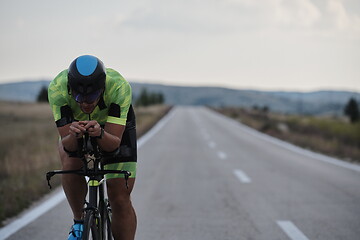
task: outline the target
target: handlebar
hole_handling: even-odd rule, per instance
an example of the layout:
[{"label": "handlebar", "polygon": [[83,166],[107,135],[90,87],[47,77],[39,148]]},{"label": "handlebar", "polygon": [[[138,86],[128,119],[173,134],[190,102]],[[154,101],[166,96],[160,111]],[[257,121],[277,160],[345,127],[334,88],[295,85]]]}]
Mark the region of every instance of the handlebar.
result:
[{"label": "handlebar", "polygon": [[[92,178],[95,178],[100,176],[102,177],[106,174],[113,173],[124,174],[126,187],[128,188],[128,180],[131,175],[130,171],[116,170],[107,170],[99,169],[98,166],[102,159],[102,157],[97,144],[96,138],[88,136],[88,133],[85,133],[83,138],[78,139],[78,147],[79,145],[78,152],[79,156],[83,156],[81,158],[85,166],[80,169],[76,170],[56,170],[47,172],[46,177],[48,184],[49,188],[52,188],[50,181],[53,176],[57,174],[75,174]],[[88,165],[91,160],[89,162],[87,155],[92,155],[96,158],[92,160],[94,163],[93,168],[89,168]]]},{"label": "handlebar", "polygon": [[128,180],[131,175],[132,174],[128,171],[118,170],[99,170],[89,169],[86,167],[87,168],[83,168],[76,170],[56,170],[50,171],[46,173],[46,177],[48,184],[49,188],[52,189],[52,187],[50,183],[51,178],[55,175],[60,174],[76,174],[82,176],[93,177],[102,176],[106,174],[113,173],[124,174],[126,187],[128,188]]}]

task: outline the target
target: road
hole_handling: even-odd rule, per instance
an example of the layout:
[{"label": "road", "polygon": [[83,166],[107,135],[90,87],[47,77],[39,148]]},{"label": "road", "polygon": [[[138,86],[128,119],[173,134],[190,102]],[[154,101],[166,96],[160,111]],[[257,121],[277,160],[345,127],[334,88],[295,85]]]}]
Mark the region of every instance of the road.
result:
[{"label": "road", "polygon": [[[133,194],[133,201],[138,218],[137,240],[181,240],[185,239],[200,240],[248,240],[291,239],[295,240],[318,239],[330,240],[360,239],[360,167],[353,165],[344,165],[324,161],[321,156],[309,153],[268,138],[234,121],[202,107],[176,107],[161,127],[144,141],[139,149],[139,163],[137,180]],[[61,203],[12,235],[7,239],[65,239],[71,222],[71,216],[66,201]]]}]

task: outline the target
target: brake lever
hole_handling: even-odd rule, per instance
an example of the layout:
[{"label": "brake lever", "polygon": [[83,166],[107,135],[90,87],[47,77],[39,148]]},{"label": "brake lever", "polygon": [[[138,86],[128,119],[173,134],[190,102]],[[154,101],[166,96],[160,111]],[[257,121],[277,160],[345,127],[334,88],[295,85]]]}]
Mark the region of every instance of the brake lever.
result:
[{"label": "brake lever", "polygon": [[46,176],[49,188],[50,189],[52,189],[52,187],[50,183],[50,181],[53,175],[54,177],[55,173],[53,172],[47,172]]},{"label": "brake lever", "polygon": [[129,176],[132,174],[129,172],[128,172],[124,174],[125,176],[125,183],[127,190],[129,188],[128,183]]}]

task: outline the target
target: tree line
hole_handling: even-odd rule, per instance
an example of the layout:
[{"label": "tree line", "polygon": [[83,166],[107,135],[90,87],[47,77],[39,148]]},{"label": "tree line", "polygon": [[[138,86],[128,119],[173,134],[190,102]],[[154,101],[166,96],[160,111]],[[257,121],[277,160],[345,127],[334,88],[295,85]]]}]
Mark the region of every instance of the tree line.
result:
[{"label": "tree line", "polygon": [[143,88],[140,93],[140,95],[136,98],[135,102],[135,106],[148,106],[157,104],[161,104],[165,103],[165,98],[162,92],[150,92],[145,88]]},{"label": "tree line", "polygon": [[[140,95],[136,98],[134,102],[135,106],[148,106],[156,104],[161,104],[165,103],[165,99],[164,95],[160,92],[150,92],[145,88],[143,88],[140,93]],[[358,104],[358,103],[355,98],[350,98],[343,110],[344,114],[344,115],[348,117],[351,123],[354,123],[360,120],[360,110]],[[47,87],[43,86],[40,91],[37,97],[37,101],[40,102],[48,102]],[[269,109],[266,105],[262,110],[268,113]],[[256,106],[254,106],[255,109],[259,108]]]},{"label": "tree line", "polygon": [[[143,88],[140,93],[140,94],[134,101],[135,106],[148,106],[158,104],[163,104],[165,103],[165,99],[164,95],[160,92],[150,92],[145,88]],[[43,86],[40,91],[37,97],[37,102],[48,102],[48,88],[45,86]]]}]

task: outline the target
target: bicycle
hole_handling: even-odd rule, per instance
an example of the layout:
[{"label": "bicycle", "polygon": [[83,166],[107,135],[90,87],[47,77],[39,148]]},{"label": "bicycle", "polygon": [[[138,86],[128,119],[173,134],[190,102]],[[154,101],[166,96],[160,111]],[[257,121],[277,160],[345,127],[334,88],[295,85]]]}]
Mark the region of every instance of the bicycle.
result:
[{"label": "bicycle", "polygon": [[85,199],[85,206],[83,210],[84,222],[84,229],[82,239],[87,240],[91,239],[96,240],[113,240],[111,229],[111,207],[104,190],[104,184],[105,180],[104,175],[110,173],[115,173],[124,174],[126,187],[128,188],[128,180],[131,174],[131,172],[119,170],[104,170],[104,166],[103,161],[104,159],[99,150],[95,138],[91,137],[86,133],[83,138],[78,139],[78,146],[82,146],[78,151],[76,156],[80,156],[84,164],[83,168],[76,170],[69,170],[65,171],[61,170],[54,170],[46,173],[46,177],[50,190],[51,188],[50,180],[53,176],[59,174],[77,174],[83,176],[88,177],[88,203]]}]

